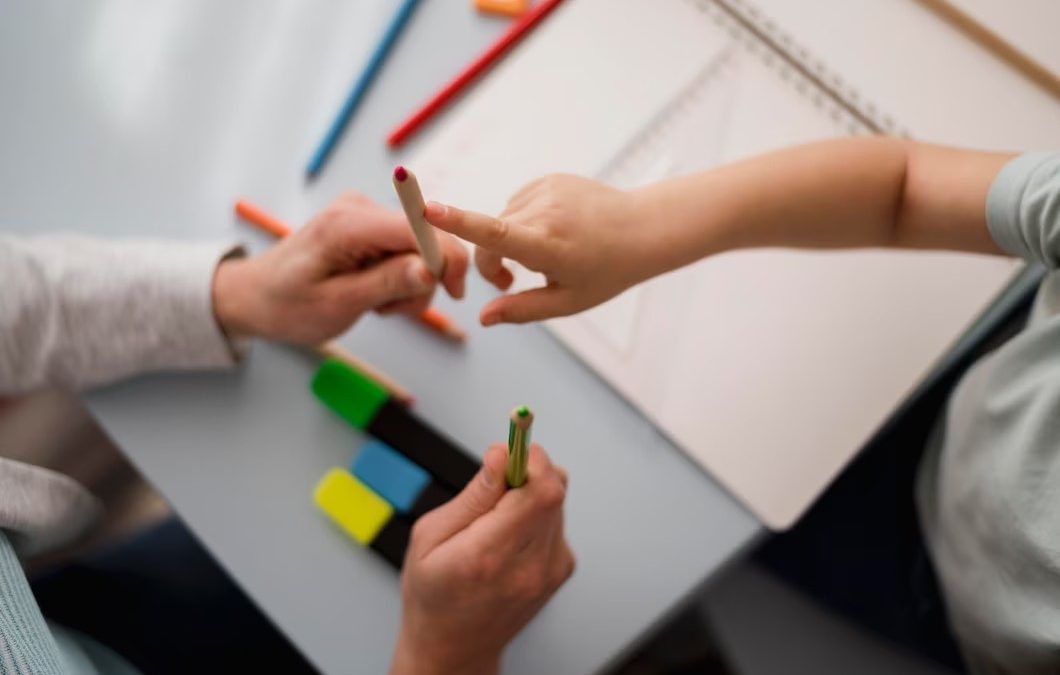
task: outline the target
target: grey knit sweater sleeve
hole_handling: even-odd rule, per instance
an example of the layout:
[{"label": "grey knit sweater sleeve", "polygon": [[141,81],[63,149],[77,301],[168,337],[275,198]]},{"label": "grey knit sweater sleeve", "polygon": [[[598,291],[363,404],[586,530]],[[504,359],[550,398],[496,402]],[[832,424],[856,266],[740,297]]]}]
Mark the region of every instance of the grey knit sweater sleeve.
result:
[{"label": "grey knit sweater sleeve", "polygon": [[46,386],[80,388],[103,384],[143,371],[231,366],[237,357],[213,317],[211,295],[213,273],[220,259],[232,250],[218,245],[132,240],[107,242],[75,235],[28,237],[0,236],[0,396]]}]

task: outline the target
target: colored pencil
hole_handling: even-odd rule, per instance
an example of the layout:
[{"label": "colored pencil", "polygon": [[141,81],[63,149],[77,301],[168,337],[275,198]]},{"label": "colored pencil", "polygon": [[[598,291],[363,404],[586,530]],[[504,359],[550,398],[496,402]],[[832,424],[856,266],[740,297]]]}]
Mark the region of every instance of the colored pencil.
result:
[{"label": "colored pencil", "polygon": [[440,279],[444,271],[445,260],[439,245],[437,235],[433,227],[424,217],[425,202],[415,174],[399,165],[393,173],[393,185],[417,242],[421,254],[429,270],[436,279]]},{"label": "colored pencil", "polygon": [[356,81],[334,120],[313,155],[307,167],[307,177],[314,178],[320,171],[340,139],[350,119],[364,98],[381,69],[383,64],[420,0],[403,0],[386,29],[379,44],[371,55],[368,62]]},{"label": "colored pencil", "polygon": [[428,308],[416,318],[423,326],[448,338],[456,342],[465,342],[467,338],[467,333],[449,317],[438,310],[433,308]]},{"label": "colored pencil", "polygon": [[512,17],[518,17],[525,13],[528,9],[530,4],[528,0],[474,0],[475,7],[480,12],[484,13],[497,14]]},{"label": "colored pencil", "polygon": [[543,0],[514,22],[508,31],[431,99],[391,132],[387,139],[388,145],[393,148],[399,146],[450,102],[453,98],[496,63],[500,58],[524,37],[554,9],[560,4],[563,0]]},{"label": "colored pencil", "polygon": [[953,3],[946,0],[919,0],[922,4],[958,29],[1029,79],[1049,92],[1052,96],[1060,98],[1060,73],[1054,72],[1011,43]]},{"label": "colored pencil", "polygon": [[532,425],[535,417],[528,407],[521,406],[514,409],[511,413],[509,423],[509,430],[508,453],[506,471],[506,482],[510,488],[518,488],[525,484],[526,478]]},{"label": "colored pencil", "polygon": [[[267,233],[281,239],[291,233],[291,228],[280,220],[253,204],[245,200],[239,200],[235,205],[235,211],[238,216],[250,224]],[[436,333],[458,343],[466,341],[467,335],[465,331],[449,317],[437,309],[429,308],[415,318],[421,325]]]},{"label": "colored pencil", "polygon": [[262,209],[245,200],[238,200],[235,205],[235,213],[241,218],[250,224],[267,233],[272,235],[276,238],[282,238],[288,236],[291,232],[291,228],[287,225]]}]

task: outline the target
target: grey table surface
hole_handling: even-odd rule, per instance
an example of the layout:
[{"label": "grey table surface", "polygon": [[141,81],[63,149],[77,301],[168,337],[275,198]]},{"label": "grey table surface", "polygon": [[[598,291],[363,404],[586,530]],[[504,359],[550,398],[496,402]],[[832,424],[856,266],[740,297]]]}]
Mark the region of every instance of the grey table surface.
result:
[{"label": "grey table surface", "polygon": [[[389,169],[403,157],[384,148],[384,133],[502,31],[506,23],[476,15],[465,2],[423,2],[327,168],[314,184],[304,182],[303,167],[389,15],[394,2],[139,0],[36,1],[0,3],[0,228],[18,232],[72,231],[102,236],[138,236],[245,241],[258,250],[269,243],[232,217],[233,200],[244,195],[291,222],[302,222],[343,190],[355,188],[393,205]],[[514,403],[530,403],[538,413],[536,436],[569,471],[568,533],[579,560],[578,573],[513,644],[505,661],[505,673],[592,673],[606,667],[762,531],[759,523],[540,327],[472,329],[467,348],[452,347],[404,320],[371,317],[342,338],[342,343],[388,371],[416,391],[420,414],[477,454],[506,434],[506,414]],[[86,402],[106,430],[264,611],[325,673],[381,673],[387,668],[400,613],[398,577],[381,559],[349,542],[313,508],[310,490],[328,467],[346,465],[365,438],[325,410],[308,392],[313,361],[282,347],[256,343],[246,364],[234,372],[143,377],[90,394]],[[465,303],[438,302],[469,328],[490,291],[476,278]]]}]

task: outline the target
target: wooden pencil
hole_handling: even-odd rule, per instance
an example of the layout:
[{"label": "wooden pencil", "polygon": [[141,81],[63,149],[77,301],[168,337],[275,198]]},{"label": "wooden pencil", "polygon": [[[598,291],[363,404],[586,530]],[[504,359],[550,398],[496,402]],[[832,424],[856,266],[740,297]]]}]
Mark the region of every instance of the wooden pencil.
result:
[{"label": "wooden pencil", "polygon": [[312,351],[324,359],[336,359],[371,379],[387,390],[390,395],[405,405],[411,405],[414,400],[411,392],[390,376],[356,356],[333,340],[313,347]]},{"label": "wooden pencil", "polygon": [[986,26],[947,0],[919,0],[919,2],[955,27],[1023,75],[1043,88],[1055,97],[1060,98],[1060,74],[1055,73],[1039,63]]}]

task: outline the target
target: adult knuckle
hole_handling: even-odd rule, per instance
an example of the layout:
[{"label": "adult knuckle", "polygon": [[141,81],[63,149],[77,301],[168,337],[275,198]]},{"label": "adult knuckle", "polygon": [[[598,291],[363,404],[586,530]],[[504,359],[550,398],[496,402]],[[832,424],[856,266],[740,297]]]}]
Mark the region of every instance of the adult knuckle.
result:
[{"label": "adult knuckle", "polygon": [[348,213],[344,206],[336,204],[332,204],[319,213],[317,217],[307,225],[305,229],[308,230],[310,235],[318,239],[326,236],[331,232],[343,226],[348,217]]},{"label": "adult knuckle", "polygon": [[522,600],[535,600],[548,591],[549,581],[545,570],[538,566],[529,566],[515,574],[512,583],[512,594]]},{"label": "adult knuckle", "polygon": [[535,493],[537,505],[543,510],[554,510],[559,508],[563,504],[566,494],[566,490],[561,481],[556,477],[552,477],[544,482]]},{"label": "adult knuckle", "polygon": [[385,297],[393,297],[397,295],[403,286],[402,280],[397,273],[382,274],[379,282],[382,293]]},{"label": "adult knuckle", "polygon": [[577,560],[575,555],[570,551],[569,547],[567,547],[563,572],[562,579],[564,582],[572,576],[576,570],[577,566]]},{"label": "adult knuckle", "polygon": [[363,291],[359,289],[352,289],[345,293],[336,293],[327,298],[323,306],[323,315],[333,321],[341,321],[352,315],[360,313],[364,301],[363,296]]},{"label": "adult knuckle", "polygon": [[542,188],[546,188],[550,190],[554,188],[564,180],[566,174],[558,173],[549,173],[543,179],[541,185]]},{"label": "adult knuckle", "polygon": [[487,551],[483,551],[476,555],[471,556],[464,561],[462,573],[466,579],[473,582],[486,584],[494,582],[502,571],[502,562],[496,554]]},{"label": "adult knuckle", "polygon": [[357,190],[348,190],[341,193],[340,200],[353,204],[361,205],[370,202],[370,198],[362,192]]},{"label": "adult knuckle", "polygon": [[434,520],[431,513],[428,513],[416,520],[411,529],[410,540],[414,545],[429,537],[433,529]]}]

